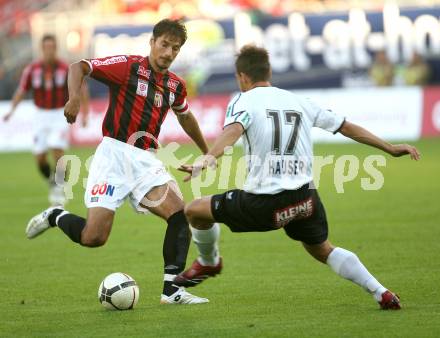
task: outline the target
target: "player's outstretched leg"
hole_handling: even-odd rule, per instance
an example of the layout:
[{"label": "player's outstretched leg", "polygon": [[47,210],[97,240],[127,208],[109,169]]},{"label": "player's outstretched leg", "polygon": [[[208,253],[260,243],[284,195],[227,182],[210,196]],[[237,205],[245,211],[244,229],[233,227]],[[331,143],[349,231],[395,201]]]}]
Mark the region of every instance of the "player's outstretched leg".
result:
[{"label": "player's outstretched leg", "polygon": [[[183,287],[175,285],[174,280],[175,276],[184,270],[190,243],[190,234],[188,222],[183,211],[184,204],[183,201],[173,189],[169,189],[166,184],[152,189],[141,202],[141,206],[145,207],[158,216],[167,221],[167,228],[163,244],[164,274],[164,281],[162,294],[160,300],[161,304],[202,304],[210,301],[205,298],[199,297],[188,292]],[[158,204],[154,201],[164,200]]]},{"label": "player's outstretched leg", "polygon": [[401,308],[399,297],[380,284],[374,276],[370,274],[370,273],[354,253],[345,249],[338,247],[333,247],[327,240],[320,244],[314,245],[303,243],[304,246],[309,253],[315,258],[321,262],[330,266],[332,270],[342,277],[355,283],[362,287],[374,297],[382,309],[392,309],[396,310]]},{"label": "player's outstretched leg", "polygon": [[185,213],[191,225],[191,229],[193,240],[197,247],[200,256],[194,261],[189,269],[180,274],[173,280],[176,285],[188,287],[196,286],[209,277],[212,277],[220,273],[222,269],[222,260],[219,255],[218,242],[220,234],[220,228],[218,223],[213,223],[214,219],[211,212],[211,197],[206,197],[194,201],[185,207]]},{"label": "player's outstretched leg", "polygon": [[32,218],[28,223],[26,230],[26,234],[29,239],[35,238],[51,227],[59,227],[72,241],[88,247],[95,247],[102,246],[106,241],[109,236],[114,216],[114,211],[104,208],[99,207],[89,209],[87,221],[85,218],[70,213],[59,207],[50,207]]}]

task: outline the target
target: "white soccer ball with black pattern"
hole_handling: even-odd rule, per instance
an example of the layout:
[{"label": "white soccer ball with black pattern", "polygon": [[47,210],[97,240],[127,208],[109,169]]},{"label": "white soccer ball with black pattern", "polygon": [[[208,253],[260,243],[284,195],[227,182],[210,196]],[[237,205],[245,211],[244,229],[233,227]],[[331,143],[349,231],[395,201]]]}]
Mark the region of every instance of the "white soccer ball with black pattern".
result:
[{"label": "white soccer ball with black pattern", "polygon": [[100,302],[106,309],[113,310],[124,310],[133,309],[137,304],[139,297],[139,288],[134,279],[125,273],[116,272],[118,273],[113,273],[107,276],[101,283],[98,290],[98,298]]}]

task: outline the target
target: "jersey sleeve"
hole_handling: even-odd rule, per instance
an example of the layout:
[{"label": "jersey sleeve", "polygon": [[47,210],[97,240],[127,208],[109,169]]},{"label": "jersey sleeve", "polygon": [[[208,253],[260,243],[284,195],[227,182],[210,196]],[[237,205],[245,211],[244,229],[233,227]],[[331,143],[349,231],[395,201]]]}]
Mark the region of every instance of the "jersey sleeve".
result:
[{"label": "jersey sleeve", "polygon": [[19,89],[25,92],[31,89],[31,65],[28,65],[23,71],[19,84]]},{"label": "jersey sleeve", "polygon": [[307,99],[307,107],[314,118],[313,126],[331,132],[335,134],[339,131],[345,121],[345,117],[342,116],[335,113],[329,109],[324,109],[311,100]]},{"label": "jersey sleeve", "polygon": [[248,129],[252,122],[252,117],[245,105],[245,100],[240,92],[232,99],[228,105],[225,119],[224,123],[224,127],[231,124],[235,123],[239,123],[243,126],[244,130]]},{"label": "jersey sleeve", "polygon": [[189,112],[189,106],[187,100],[187,93],[186,86],[182,81],[182,88],[178,94],[176,92],[176,97],[171,107],[175,114],[180,115],[181,115],[185,114]]},{"label": "jersey sleeve", "polygon": [[97,80],[106,84],[114,84],[121,85],[125,80],[127,75],[128,69],[128,57],[124,55],[117,55],[103,58],[87,59],[83,59],[82,62],[86,62],[90,68],[89,76]]}]

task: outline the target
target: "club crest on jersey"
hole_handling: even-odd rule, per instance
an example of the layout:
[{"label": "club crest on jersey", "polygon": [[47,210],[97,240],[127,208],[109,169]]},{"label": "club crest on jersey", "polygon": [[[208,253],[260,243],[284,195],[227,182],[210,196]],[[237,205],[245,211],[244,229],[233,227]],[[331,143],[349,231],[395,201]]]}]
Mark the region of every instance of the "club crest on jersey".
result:
[{"label": "club crest on jersey", "polygon": [[142,79],[138,79],[138,83],[137,87],[136,94],[141,96],[146,97],[148,93],[148,82]]},{"label": "club crest on jersey", "polygon": [[144,68],[146,67],[140,66],[139,67],[137,71],[137,74],[146,78],[149,79],[151,74],[151,70]]},{"label": "club crest on jersey", "polygon": [[172,79],[169,79],[167,83],[168,88],[171,90],[175,91],[180,82]]},{"label": "club crest on jersey", "polygon": [[172,92],[170,92],[169,97],[169,105],[172,106],[175,100],[175,94]]},{"label": "club crest on jersey", "polygon": [[161,107],[162,105],[163,100],[163,96],[160,92],[156,92],[155,94],[154,101],[154,105],[157,107]]}]

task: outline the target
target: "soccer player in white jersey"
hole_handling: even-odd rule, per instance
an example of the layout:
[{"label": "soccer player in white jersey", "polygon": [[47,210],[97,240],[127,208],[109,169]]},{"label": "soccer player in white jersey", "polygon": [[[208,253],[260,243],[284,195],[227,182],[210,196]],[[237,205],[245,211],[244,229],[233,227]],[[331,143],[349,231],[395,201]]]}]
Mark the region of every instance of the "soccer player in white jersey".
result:
[{"label": "soccer player in white jersey", "polygon": [[177,276],[174,281],[177,286],[195,286],[207,278],[220,273],[222,268],[222,260],[219,254],[218,243],[220,231],[219,223],[224,223],[234,232],[268,231],[282,228],[290,238],[300,241],[308,252],[319,261],[328,265],[339,275],[359,285],[372,294],[382,309],[400,309],[399,297],[380,284],[370,273],[354,253],[331,244],[328,240],[328,229],[325,211],[317,192],[313,185],[312,168],[313,158],[311,132],[312,127],[317,127],[333,133],[340,133],[354,140],[380,149],[396,157],[408,154],[413,160],[418,160],[420,156],[416,148],[407,144],[391,145],[363,128],[347,121],[342,117],[292,93],[270,85],[271,69],[267,50],[253,46],[244,46],[236,59],[236,74],[241,93],[232,99],[228,107],[223,131],[203,160],[191,165],[182,166],[181,170],[191,173],[192,178],[208,166],[215,165],[216,159],[223,155],[225,147],[232,146],[243,135],[245,150],[249,157],[247,178],[243,190],[235,189],[225,193],[197,199],[186,206],[185,213],[190,223],[194,242],[197,246],[199,255],[190,268]]}]

